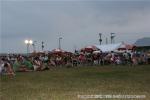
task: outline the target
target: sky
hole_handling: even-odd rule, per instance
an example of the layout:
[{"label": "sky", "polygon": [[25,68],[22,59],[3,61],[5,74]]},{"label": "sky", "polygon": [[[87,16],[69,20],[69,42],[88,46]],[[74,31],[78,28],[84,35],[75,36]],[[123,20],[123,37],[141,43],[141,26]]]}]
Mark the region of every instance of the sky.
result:
[{"label": "sky", "polygon": [[[58,48],[58,41],[59,37],[62,37],[61,42],[61,47],[65,50],[72,51],[75,49],[79,49],[88,45],[95,45],[99,44],[99,33],[102,33],[102,44],[106,44],[106,39],[107,37],[110,44],[110,33],[115,33],[115,43],[124,41],[126,43],[134,43],[138,39],[145,37],[150,37],[150,1],[148,0],[88,0],[1,0],[0,3],[0,53],[26,53],[26,45],[23,41],[27,39],[31,39],[36,42],[36,50],[41,52],[41,43],[43,40],[45,46],[44,50],[50,50]],[[30,51],[34,50],[33,49],[32,45],[30,45]]]}]

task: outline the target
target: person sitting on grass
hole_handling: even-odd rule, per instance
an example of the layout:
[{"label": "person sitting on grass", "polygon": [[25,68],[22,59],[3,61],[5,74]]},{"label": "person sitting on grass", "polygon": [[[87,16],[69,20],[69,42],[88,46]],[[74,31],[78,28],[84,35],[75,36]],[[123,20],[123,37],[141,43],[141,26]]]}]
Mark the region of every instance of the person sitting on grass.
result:
[{"label": "person sitting on grass", "polygon": [[48,65],[49,60],[48,55],[44,55],[43,60],[43,62],[42,62],[45,67],[45,69],[48,69],[46,70],[50,69]]},{"label": "person sitting on grass", "polygon": [[0,59],[0,75],[3,75],[5,70],[4,69],[4,59],[2,59],[4,58]]},{"label": "person sitting on grass", "polygon": [[57,66],[61,66],[62,64],[62,57],[58,55],[56,55],[56,64]]},{"label": "person sitting on grass", "polygon": [[56,67],[56,65],[55,61],[53,57],[49,58],[48,62],[49,70],[51,66],[54,67]]},{"label": "person sitting on grass", "polygon": [[72,64],[72,66],[77,66],[78,64],[78,57],[75,55],[74,54],[71,58]]},{"label": "person sitting on grass", "polygon": [[119,65],[122,63],[121,60],[120,56],[118,55],[117,54],[115,61],[116,64]]},{"label": "person sitting on grass", "polygon": [[31,71],[24,63],[24,58],[20,56],[19,56],[14,63],[13,66],[14,71],[19,72],[27,72]]},{"label": "person sitting on grass", "polygon": [[31,62],[28,58],[25,58],[23,62],[23,66],[24,64],[30,72],[31,71],[35,69],[34,68]]},{"label": "person sitting on grass", "polygon": [[84,54],[82,53],[81,53],[78,58],[78,59],[80,63],[80,65],[85,65],[86,59]]},{"label": "person sitting on grass", "polygon": [[134,66],[138,65],[138,58],[136,54],[134,53],[132,56],[132,65]]},{"label": "person sitting on grass", "polygon": [[3,63],[4,61],[3,65],[4,71],[4,75],[9,75],[7,76],[11,77],[15,76],[15,74],[12,67],[7,59],[2,59]]},{"label": "person sitting on grass", "polygon": [[115,64],[115,55],[114,51],[111,51],[111,56],[110,60],[111,64]]},{"label": "person sitting on grass", "polygon": [[45,65],[44,67],[42,63],[39,58],[40,57],[35,57],[33,63],[34,71],[41,71],[45,69]]}]

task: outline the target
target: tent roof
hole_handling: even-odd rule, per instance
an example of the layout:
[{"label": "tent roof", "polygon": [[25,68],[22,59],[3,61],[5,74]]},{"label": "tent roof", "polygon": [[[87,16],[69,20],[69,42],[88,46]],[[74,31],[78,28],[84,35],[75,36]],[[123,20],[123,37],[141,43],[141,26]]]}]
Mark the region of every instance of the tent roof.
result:
[{"label": "tent roof", "polygon": [[138,48],[139,47],[146,46],[150,46],[150,37],[147,37],[139,39],[135,42],[135,44]]},{"label": "tent roof", "polygon": [[130,44],[122,43],[122,45],[117,49],[124,50],[130,50],[135,49],[136,46],[132,44]]},{"label": "tent roof", "polygon": [[100,45],[94,45],[103,52],[109,52],[117,50],[122,44],[123,43],[117,43],[115,44]]},{"label": "tent roof", "polygon": [[64,53],[65,51],[61,49],[60,49],[56,48],[58,49],[54,49],[50,52],[53,53]]}]

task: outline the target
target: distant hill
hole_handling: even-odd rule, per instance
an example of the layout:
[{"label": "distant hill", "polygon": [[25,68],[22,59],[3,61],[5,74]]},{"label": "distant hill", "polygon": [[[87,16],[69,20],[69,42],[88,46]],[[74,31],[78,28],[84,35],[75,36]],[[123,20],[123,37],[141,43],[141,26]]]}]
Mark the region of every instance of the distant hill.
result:
[{"label": "distant hill", "polygon": [[139,39],[135,42],[136,47],[137,46],[150,46],[150,37],[147,37]]}]

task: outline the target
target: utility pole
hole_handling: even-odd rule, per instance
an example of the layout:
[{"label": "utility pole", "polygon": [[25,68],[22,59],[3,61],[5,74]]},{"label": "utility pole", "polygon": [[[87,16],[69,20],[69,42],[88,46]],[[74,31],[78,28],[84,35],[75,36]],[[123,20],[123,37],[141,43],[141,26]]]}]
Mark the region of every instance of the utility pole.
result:
[{"label": "utility pole", "polygon": [[33,52],[36,52],[36,42],[38,41],[33,41],[33,45],[32,43],[33,48]]},{"label": "utility pole", "polygon": [[99,40],[101,46],[102,40],[102,33],[99,33],[99,38],[100,36]]},{"label": "utility pole", "polygon": [[42,48],[42,52],[44,49],[44,42],[42,40],[42,47],[41,45]]},{"label": "utility pole", "polygon": [[61,41],[62,37],[59,37],[59,49],[61,49]]},{"label": "utility pole", "polygon": [[116,33],[109,33],[111,34],[110,38],[111,40],[111,44],[115,42],[114,40],[115,36],[114,34]]},{"label": "utility pole", "polygon": [[108,44],[108,38],[106,36],[106,44]]}]

